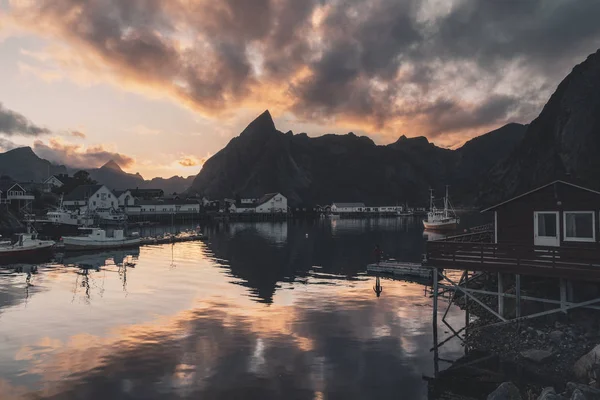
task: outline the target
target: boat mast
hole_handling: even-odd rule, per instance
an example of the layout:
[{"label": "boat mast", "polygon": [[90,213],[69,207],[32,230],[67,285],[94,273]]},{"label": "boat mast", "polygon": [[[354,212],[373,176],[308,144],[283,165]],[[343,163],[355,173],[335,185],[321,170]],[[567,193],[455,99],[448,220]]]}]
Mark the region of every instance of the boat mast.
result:
[{"label": "boat mast", "polygon": [[433,212],[434,210],[434,201],[433,190],[434,189],[430,188],[430,212]]},{"label": "boat mast", "polygon": [[444,218],[448,218],[448,190],[449,186],[447,184],[446,186],[446,192],[444,200]]}]

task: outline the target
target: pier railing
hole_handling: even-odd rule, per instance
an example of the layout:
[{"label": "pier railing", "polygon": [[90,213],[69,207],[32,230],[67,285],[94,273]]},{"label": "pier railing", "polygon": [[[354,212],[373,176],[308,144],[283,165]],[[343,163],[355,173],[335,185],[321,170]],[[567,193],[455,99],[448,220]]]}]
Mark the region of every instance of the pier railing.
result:
[{"label": "pier railing", "polygon": [[476,271],[501,272],[562,278],[600,280],[600,248],[592,246],[579,248],[565,247],[530,246],[514,244],[505,244],[441,241],[433,241],[426,244],[426,259],[427,265],[441,268],[452,268]]}]

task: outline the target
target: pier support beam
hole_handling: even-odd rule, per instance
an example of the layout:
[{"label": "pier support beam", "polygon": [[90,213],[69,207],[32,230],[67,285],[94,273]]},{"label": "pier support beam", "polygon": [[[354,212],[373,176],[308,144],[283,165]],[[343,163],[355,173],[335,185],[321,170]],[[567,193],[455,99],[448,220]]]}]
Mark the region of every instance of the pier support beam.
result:
[{"label": "pier support beam", "polygon": [[501,272],[498,272],[498,314],[503,317],[505,316],[504,309],[504,293],[503,276]]},{"label": "pier support beam", "polygon": [[519,318],[522,316],[521,303],[521,276],[520,274],[516,274],[515,278],[516,310],[516,317]]},{"label": "pier support beam", "polygon": [[437,322],[438,304],[438,300],[439,292],[438,285],[439,281],[438,276],[438,272],[437,268],[433,268],[432,274],[433,280],[432,286],[433,292],[433,314],[432,318],[433,324],[434,355],[434,375],[437,379],[439,372],[439,364],[438,360],[439,356],[438,349],[438,326]]},{"label": "pier support beam", "polygon": [[567,312],[567,288],[566,279],[562,278],[560,280],[560,308],[562,312],[566,314]]}]

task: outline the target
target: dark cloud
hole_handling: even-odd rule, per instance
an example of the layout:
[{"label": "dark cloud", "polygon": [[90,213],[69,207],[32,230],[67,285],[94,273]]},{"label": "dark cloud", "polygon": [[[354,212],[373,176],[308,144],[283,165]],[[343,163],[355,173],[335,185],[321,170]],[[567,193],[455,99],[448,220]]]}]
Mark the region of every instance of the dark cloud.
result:
[{"label": "dark cloud", "polygon": [[47,144],[40,140],[35,140],[33,149],[37,155],[43,158],[56,163],[67,165],[74,168],[92,168],[99,167],[111,160],[115,161],[121,167],[127,168],[133,165],[135,161],[132,157],[119,153],[108,151],[101,145],[85,148],[80,145],[65,143],[52,137]]},{"label": "dark cloud", "polygon": [[600,2],[583,0],[547,0],[513,1],[459,0],[443,2],[408,0],[311,0],[207,1],[111,0],[88,2],[77,0],[40,0],[18,8],[14,15],[25,24],[37,29],[42,26],[99,57],[123,78],[167,91],[185,102],[206,112],[249,106],[263,108],[277,102],[281,111],[291,111],[303,120],[346,120],[380,128],[400,122],[404,130],[414,128],[415,133],[443,134],[500,124],[512,119],[527,122],[534,118],[552,90],[574,65],[600,46],[600,27],[595,16],[600,15]]},{"label": "dark cloud", "polygon": [[24,116],[14,111],[5,108],[1,102],[0,104],[0,134],[4,134],[9,136],[16,135],[35,136],[52,133],[47,129],[34,124]]},{"label": "dark cloud", "polygon": [[78,138],[82,138],[82,139],[87,137],[86,134],[80,131],[72,131],[70,132],[71,136]]},{"label": "dark cloud", "polygon": [[0,137],[0,151],[8,151],[20,146],[17,145],[13,142],[7,139]]}]

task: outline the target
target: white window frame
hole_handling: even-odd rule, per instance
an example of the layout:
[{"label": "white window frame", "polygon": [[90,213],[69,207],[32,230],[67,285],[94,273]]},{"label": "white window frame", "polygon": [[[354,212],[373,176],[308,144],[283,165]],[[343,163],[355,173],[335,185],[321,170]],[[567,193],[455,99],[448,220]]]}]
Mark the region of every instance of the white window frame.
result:
[{"label": "white window frame", "polygon": [[[563,211],[563,240],[566,242],[596,242],[596,226],[595,228],[596,220],[595,211]],[[592,238],[570,238],[566,236],[567,231],[566,220],[566,214],[592,214]]]}]

